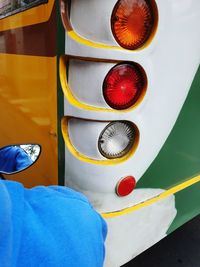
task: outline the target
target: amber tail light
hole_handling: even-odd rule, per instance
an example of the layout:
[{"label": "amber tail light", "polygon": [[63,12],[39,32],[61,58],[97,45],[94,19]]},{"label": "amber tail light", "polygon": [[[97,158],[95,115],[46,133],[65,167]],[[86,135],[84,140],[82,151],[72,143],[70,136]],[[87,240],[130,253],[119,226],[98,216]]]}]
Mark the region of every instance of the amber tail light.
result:
[{"label": "amber tail light", "polygon": [[112,32],[116,40],[120,46],[126,49],[133,50],[137,49],[143,46],[148,41],[155,31],[156,25],[157,27],[158,15],[157,8],[156,4],[154,0],[119,0],[116,4],[113,10],[111,18],[111,24]]}]

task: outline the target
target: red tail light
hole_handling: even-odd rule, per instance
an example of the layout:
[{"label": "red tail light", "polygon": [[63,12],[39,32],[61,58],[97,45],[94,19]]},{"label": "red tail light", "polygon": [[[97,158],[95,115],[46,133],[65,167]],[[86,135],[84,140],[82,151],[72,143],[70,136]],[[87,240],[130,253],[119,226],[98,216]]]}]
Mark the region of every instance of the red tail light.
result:
[{"label": "red tail light", "polygon": [[134,189],[136,185],[136,182],[134,177],[132,176],[128,176],[124,178],[119,181],[116,187],[116,192],[118,196],[123,197],[129,195]]},{"label": "red tail light", "polygon": [[128,108],[135,104],[140,97],[146,89],[147,79],[143,69],[137,64],[133,63],[120,63],[112,68],[108,73],[104,81],[103,86],[103,93],[105,100],[109,106],[115,109],[120,110]]},{"label": "red tail light", "polygon": [[145,43],[153,32],[156,26],[157,22],[157,8],[154,0],[119,0],[115,6],[112,13],[111,22],[111,26],[113,34],[115,38],[119,45],[127,49],[133,50],[137,49],[145,44]]}]

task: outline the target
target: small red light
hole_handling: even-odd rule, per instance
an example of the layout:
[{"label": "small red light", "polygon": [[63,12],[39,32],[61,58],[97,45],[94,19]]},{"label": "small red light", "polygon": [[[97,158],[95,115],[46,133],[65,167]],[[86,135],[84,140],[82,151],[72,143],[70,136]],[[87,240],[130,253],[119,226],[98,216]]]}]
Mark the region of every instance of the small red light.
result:
[{"label": "small red light", "polygon": [[120,63],[112,68],[108,73],[105,78],[103,85],[103,93],[105,100],[109,106],[115,109],[119,110],[126,109],[130,107],[135,104],[142,94],[146,88],[147,81],[146,76],[143,69],[137,64],[133,63]]},{"label": "small red light", "polygon": [[121,197],[129,195],[134,189],[136,185],[136,182],[134,177],[132,176],[128,176],[124,178],[119,181],[116,187],[116,191],[117,195]]},{"label": "small red light", "polygon": [[111,18],[111,26],[113,34],[118,44],[126,49],[134,50],[139,48],[144,45],[154,31],[156,27],[157,23],[157,8],[154,0],[118,0],[113,10]]}]

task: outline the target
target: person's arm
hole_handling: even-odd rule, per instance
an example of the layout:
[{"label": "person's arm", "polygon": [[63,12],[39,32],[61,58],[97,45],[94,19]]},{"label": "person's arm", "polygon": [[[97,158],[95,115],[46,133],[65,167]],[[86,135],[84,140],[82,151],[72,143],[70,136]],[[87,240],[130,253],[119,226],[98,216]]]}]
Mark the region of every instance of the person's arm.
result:
[{"label": "person's arm", "polygon": [[[53,187],[36,187],[32,189],[25,189],[21,184],[7,181],[0,181],[0,201],[4,203],[5,209],[0,208],[0,221],[1,225],[0,240],[0,258],[2,263],[5,263],[4,267],[11,266],[22,267],[26,266],[57,267],[102,267],[104,259],[104,243],[107,229],[104,221],[101,217],[91,206],[88,201],[83,195],[65,187],[51,186]],[[2,222],[6,227],[2,228]],[[13,263],[9,265],[9,260]]]}]

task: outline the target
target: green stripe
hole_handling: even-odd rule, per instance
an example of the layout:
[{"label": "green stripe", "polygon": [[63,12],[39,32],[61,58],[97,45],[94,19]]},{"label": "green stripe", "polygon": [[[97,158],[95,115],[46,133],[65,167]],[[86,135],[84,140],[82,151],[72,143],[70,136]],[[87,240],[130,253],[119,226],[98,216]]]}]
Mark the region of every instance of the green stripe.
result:
[{"label": "green stripe", "polygon": [[[199,120],[200,116],[200,67],[199,67],[191,87],[187,98],[185,102],[175,125],[172,131],[166,141],[163,147],[154,161],[138,183],[136,188],[158,188],[167,189],[188,179],[200,173],[200,124]],[[176,218],[170,228],[169,233],[177,228],[184,223],[200,213],[200,207],[199,203],[200,195],[200,185],[199,183],[176,194],[176,207],[178,212]]]},{"label": "green stripe", "polygon": [[200,183],[198,183],[194,185],[183,190],[176,194],[175,199],[176,199],[176,203],[177,215],[175,219],[168,230],[167,234],[169,234],[182,225],[196,216],[200,214],[200,206],[199,202],[200,198]]},{"label": "green stripe", "polygon": [[59,57],[65,53],[65,32],[61,19],[59,5],[59,1],[56,1],[57,19],[57,108],[57,115],[58,143],[58,184],[60,185],[64,185],[65,162],[65,146],[61,131],[61,120],[64,115],[64,98],[63,93],[60,82],[59,73]]}]

